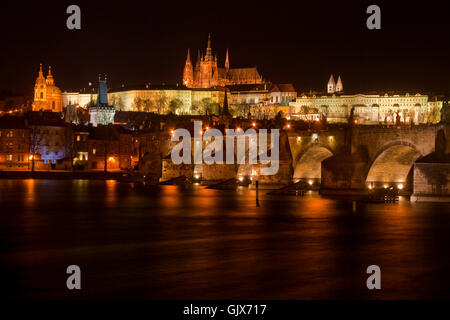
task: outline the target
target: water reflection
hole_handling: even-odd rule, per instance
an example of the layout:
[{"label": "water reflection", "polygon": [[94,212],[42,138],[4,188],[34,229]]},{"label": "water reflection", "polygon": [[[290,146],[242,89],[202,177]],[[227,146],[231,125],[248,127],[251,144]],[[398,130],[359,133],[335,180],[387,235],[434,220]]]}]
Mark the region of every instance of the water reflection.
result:
[{"label": "water reflection", "polygon": [[[0,237],[3,250],[0,256],[0,264],[6,279],[6,287],[12,298],[73,298],[60,282],[67,264],[79,264],[85,272],[86,285],[80,298],[175,298],[271,298],[275,299],[344,298],[381,298],[390,299],[450,297],[448,289],[450,283],[448,246],[450,238],[450,218],[446,204],[412,204],[404,198],[397,204],[375,204],[325,198],[313,193],[304,197],[286,196],[270,196],[260,190],[260,208],[255,205],[255,191],[241,188],[236,191],[220,191],[197,186],[167,186],[151,191],[114,181],[79,181],[0,180]],[[380,265],[382,272],[382,292],[367,291],[365,268],[371,264]]]}]

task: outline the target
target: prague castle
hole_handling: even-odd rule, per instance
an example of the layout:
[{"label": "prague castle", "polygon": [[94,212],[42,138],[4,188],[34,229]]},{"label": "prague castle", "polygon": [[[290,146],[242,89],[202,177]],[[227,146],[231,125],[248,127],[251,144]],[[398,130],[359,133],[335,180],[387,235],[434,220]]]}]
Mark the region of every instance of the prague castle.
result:
[{"label": "prague castle", "polygon": [[314,93],[308,94],[303,94],[296,98],[296,101],[290,103],[290,117],[293,119],[301,119],[306,120],[314,118],[317,119],[326,117],[327,121],[333,123],[339,122],[346,123],[353,108],[356,121],[361,124],[377,124],[381,123],[390,124],[398,123],[396,122],[411,124],[436,123],[440,117],[439,113],[442,107],[442,101],[431,101],[427,95],[417,94],[411,95],[407,93],[403,95],[397,94],[345,94],[343,90],[343,85],[340,75],[336,84],[332,74],[327,84],[327,93],[318,94]]},{"label": "prague castle", "polygon": [[62,104],[62,96],[61,91],[55,84],[53,76],[51,72],[51,65],[49,68],[47,78],[44,77],[42,69],[42,64],[40,64],[40,69],[35,83],[34,92],[33,111],[38,111],[40,110],[56,112],[62,112],[63,107]]},{"label": "prague castle", "polygon": [[209,34],[206,52],[204,55],[201,55],[199,50],[196,63],[194,69],[190,57],[190,51],[188,50],[183,75],[182,84],[189,88],[209,88],[217,86],[222,86],[246,84],[261,84],[264,82],[262,78],[259,74],[256,67],[244,68],[230,68],[228,49],[227,48],[224,66],[223,68],[218,67],[217,55],[213,56],[211,45],[211,38]]}]

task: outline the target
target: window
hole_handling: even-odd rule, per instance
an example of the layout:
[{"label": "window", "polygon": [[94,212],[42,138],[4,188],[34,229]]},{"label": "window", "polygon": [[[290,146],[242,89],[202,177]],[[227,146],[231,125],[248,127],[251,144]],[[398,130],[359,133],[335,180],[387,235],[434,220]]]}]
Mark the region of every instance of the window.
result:
[{"label": "window", "polygon": [[78,135],[77,137],[77,141],[80,141],[80,136]]},{"label": "window", "polygon": [[55,103],[56,102],[52,101],[52,109],[55,109]]},{"label": "window", "polygon": [[95,156],[96,152],[96,150],[97,149],[93,148],[92,152]]},{"label": "window", "polygon": [[8,161],[12,161],[12,154],[8,154],[7,156],[6,154],[6,160]]},{"label": "window", "polygon": [[40,98],[43,99],[43,92],[40,93]]}]

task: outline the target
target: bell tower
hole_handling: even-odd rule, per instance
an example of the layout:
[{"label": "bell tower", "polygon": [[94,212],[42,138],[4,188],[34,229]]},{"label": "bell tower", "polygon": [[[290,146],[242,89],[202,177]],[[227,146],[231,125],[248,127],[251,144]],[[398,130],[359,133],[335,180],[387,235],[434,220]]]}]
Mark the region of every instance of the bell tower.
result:
[{"label": "bell tower", "polygon": [[330,79],[329,79],[327,87],[327,91],[329,94],[337,92],[336,91],[336,84],[333,76],[331,73]]}]

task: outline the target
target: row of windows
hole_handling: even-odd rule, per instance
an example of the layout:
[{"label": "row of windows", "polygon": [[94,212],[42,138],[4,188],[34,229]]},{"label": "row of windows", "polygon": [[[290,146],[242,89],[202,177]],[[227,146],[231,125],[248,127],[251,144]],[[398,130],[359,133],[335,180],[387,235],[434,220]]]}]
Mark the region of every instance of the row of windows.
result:
[{"label": "row of windows", "polygon": [[[22,162],[24,162],[26,158],[25,155],[18,155],[17,157],[17,161]],[[7,154],[5,158],[6,158],[6,161],[13,161],[13,155],[11,154]]]},{"label": "row of windows", "polygon": [[20,137],[25,137],[25,133],[22,131],[15,132],[17,133],[15,135],[14,130],[1,131],[0,129],[0,137],[4,136],[8,138],[11,138],[15,136]]}]

